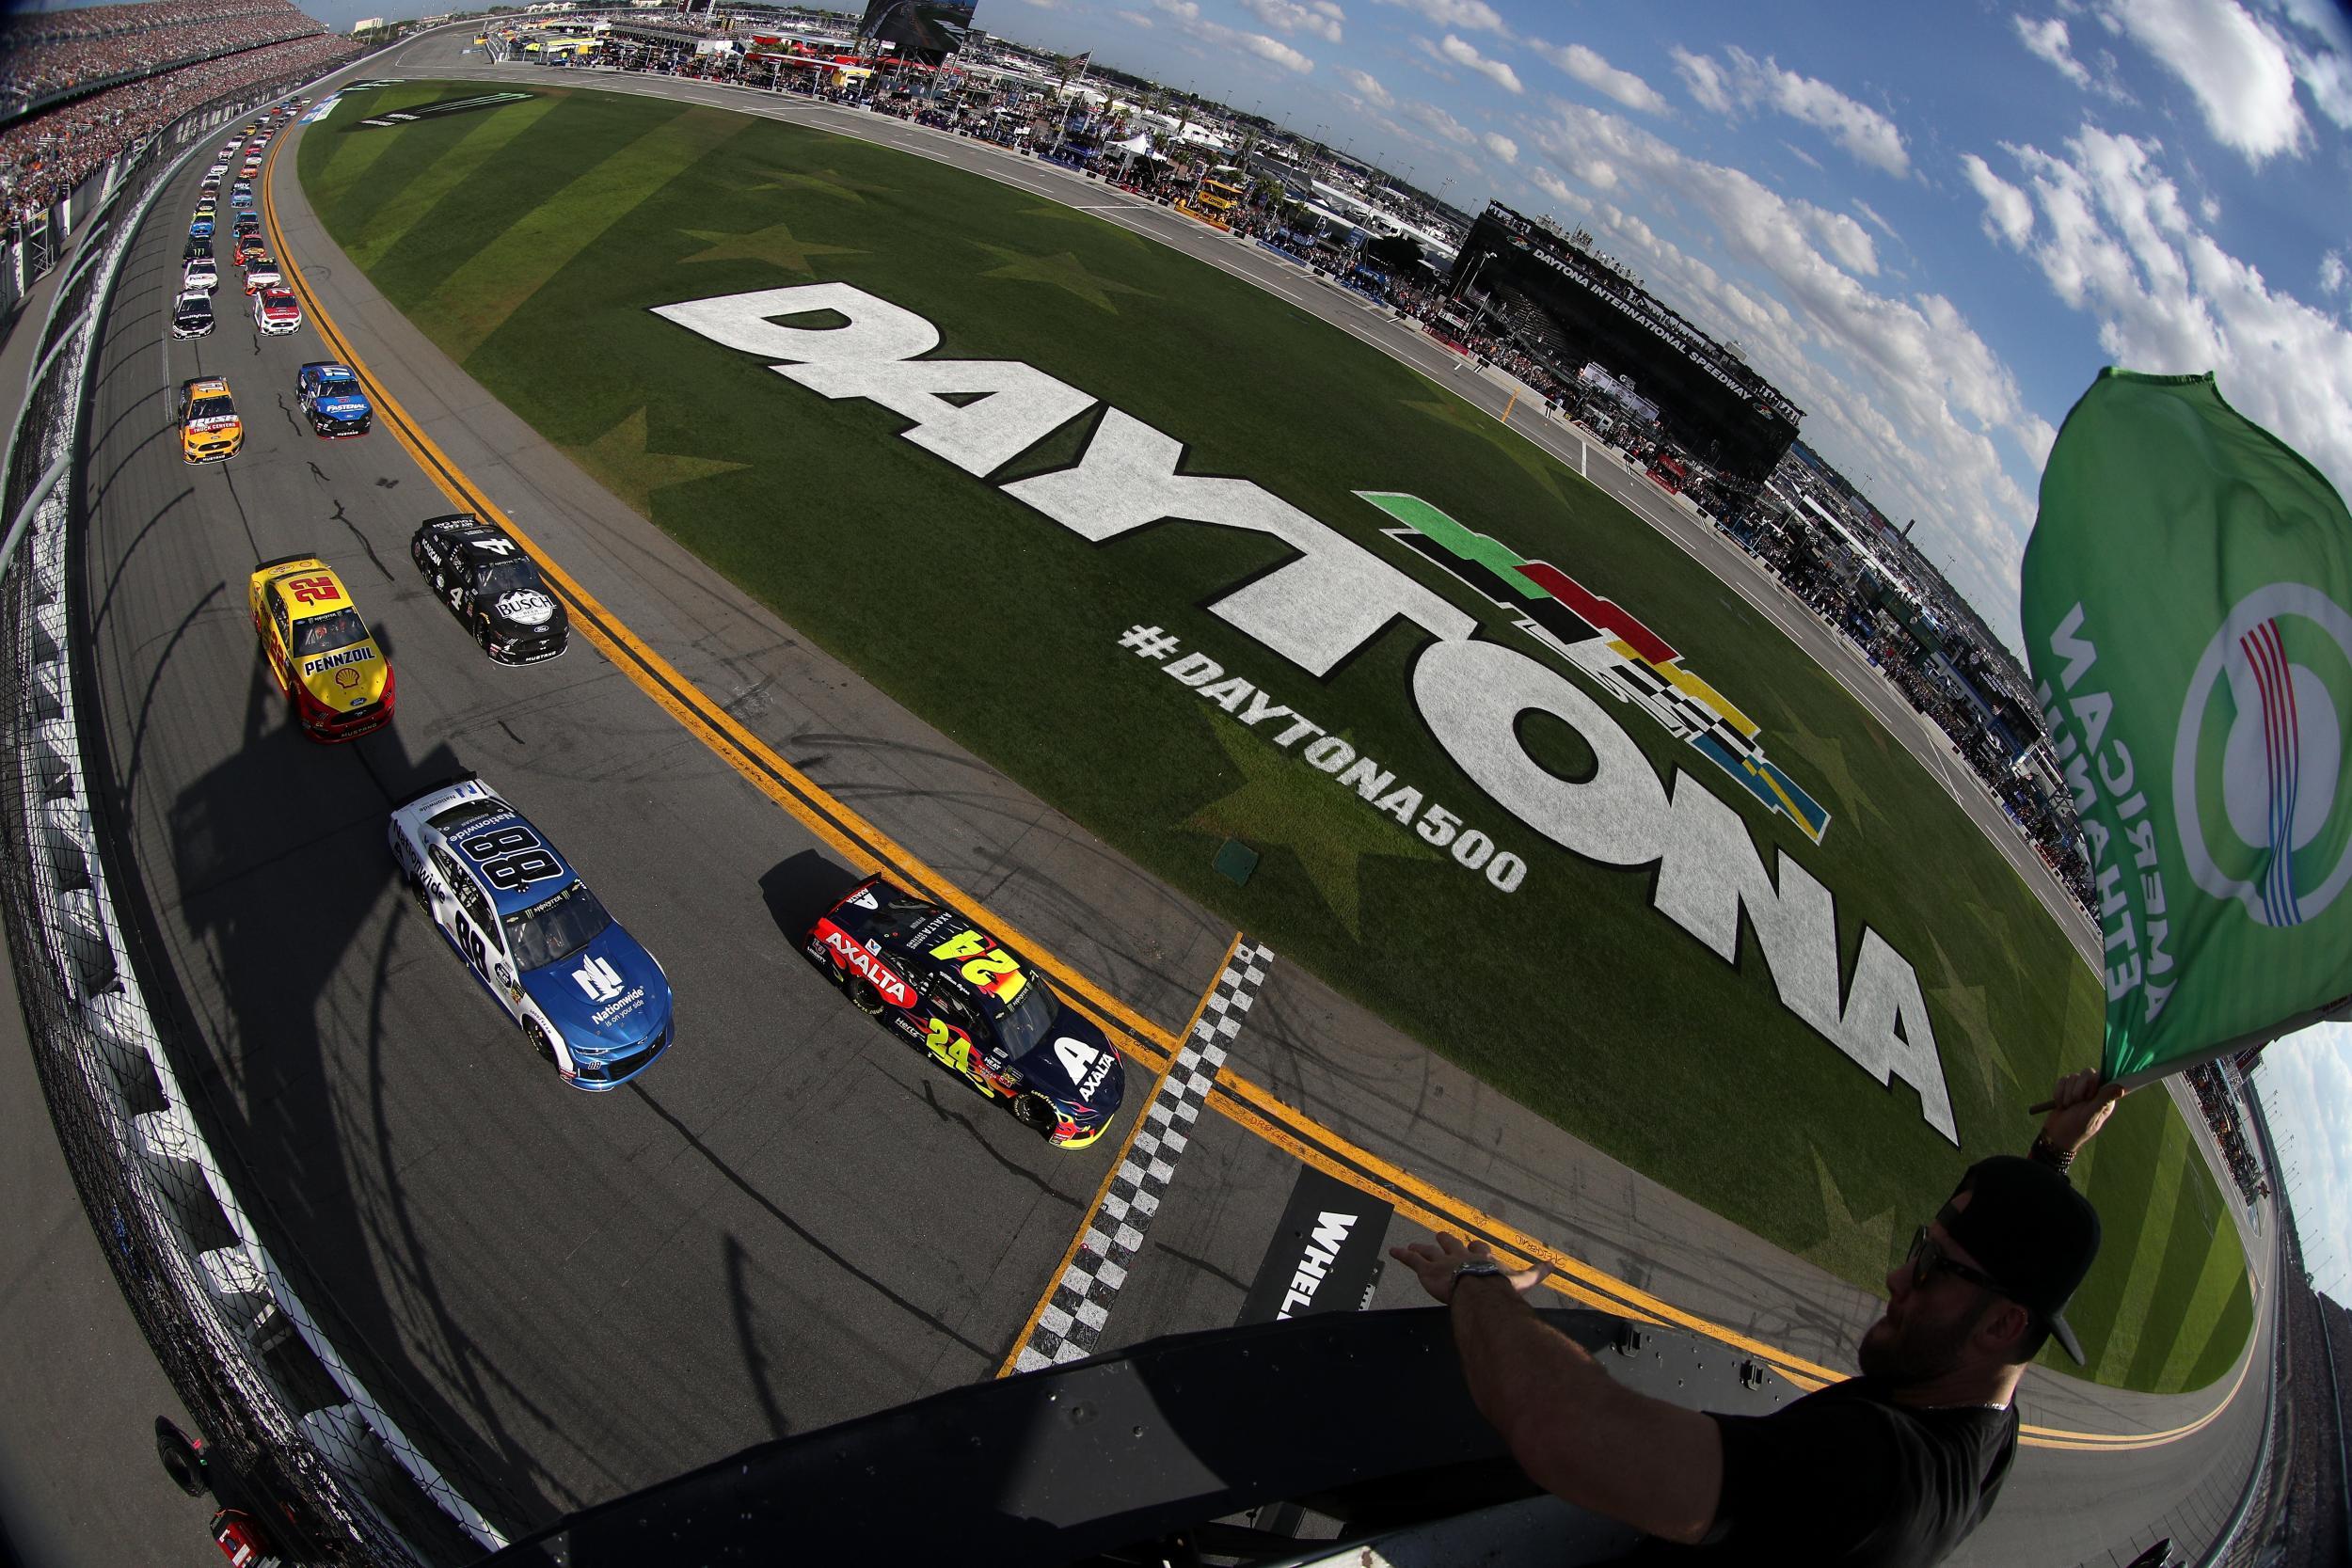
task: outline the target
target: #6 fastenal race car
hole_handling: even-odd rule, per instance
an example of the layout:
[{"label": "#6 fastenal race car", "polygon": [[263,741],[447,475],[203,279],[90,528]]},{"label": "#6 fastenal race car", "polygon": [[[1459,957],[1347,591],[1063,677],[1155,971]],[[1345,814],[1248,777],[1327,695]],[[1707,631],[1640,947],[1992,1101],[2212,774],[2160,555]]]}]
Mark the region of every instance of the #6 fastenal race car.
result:
[{"label": "#6 fastenal race car", "polygon": [[609,1090],[644,1070],[675,1040],[673,994],[660,963],[613,919],[543,835],[476,778],[437,784],[392,809],[389,845],[414,899],[475,975],[565,1082],[584,1090]]},{"label": "#6 fastenal race car", "polygon": [[334,571],[313,556],[296,555],[260,563],[249,579],[249,606],[265,663],[291,705],[297,723],[314,741],[340,741],[370,734],[392,720],[396,684],[391,670]]},{"label": "#6 fastenal race car", "polygon": [[568,622],[565,609],[548,590],[534,563],[502,531],[468,513],[425,519],[412,538],[411,558],[438,595],[496,662],[518,665],[555,658],[567,647]]},{"label": "#6 fastenal race car", "polygon": [[362,436],[371,428],[372,408],[352,368],[336,362],[315,362],[303,365],[297,372],[297,396],[306,416],[318,436],[330,438]]},{"label": "#6 fastenal race car", "polygon": [[855,1006],[928,1051],[991,1099],[1009,1100],[1015,1117],[1062,1148],[1084,1148],[1105,1132],[1123,1101],[1124,1066],[1101,1030],[1062,1003],[1023,962],[962,917],[875,877],[851,889],[811,928],[803,954],[845,990]]},{"label": "#6 fastenal race car", "polygon": [[199,377],[183,382],[179,395],[183,460],[190,464],[227,460],[240,450],[244,430],[226,378]]}]

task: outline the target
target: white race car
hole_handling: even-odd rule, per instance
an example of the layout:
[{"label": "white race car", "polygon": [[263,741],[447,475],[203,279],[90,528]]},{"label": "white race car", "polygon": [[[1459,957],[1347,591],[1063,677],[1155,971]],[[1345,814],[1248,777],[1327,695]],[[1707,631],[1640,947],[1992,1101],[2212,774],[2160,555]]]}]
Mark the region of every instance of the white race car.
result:
[{"label": "white race car", "polygon": [[253,296],[253,317],[258,330],[268,335],[283,335],[297,331],[302,324],[300,308],[294,295],[281,290],[264,289]]}]

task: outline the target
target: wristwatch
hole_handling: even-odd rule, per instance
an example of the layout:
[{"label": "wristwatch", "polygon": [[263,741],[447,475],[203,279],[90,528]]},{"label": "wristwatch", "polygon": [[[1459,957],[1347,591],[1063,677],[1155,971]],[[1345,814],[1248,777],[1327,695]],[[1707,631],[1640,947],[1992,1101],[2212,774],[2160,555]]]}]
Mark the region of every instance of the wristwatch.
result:
[{"label": "wristwatch", "polygon": [[1509,1271],[1491,1259],[1475,1259],[1455,1266],[1450,1278],[1457,1291],[1449,1292],[1448,1300],[1449,1306],[1458,1291],[1458,1286],[1465,1278],[1491,1276],[1507,1278]]}]

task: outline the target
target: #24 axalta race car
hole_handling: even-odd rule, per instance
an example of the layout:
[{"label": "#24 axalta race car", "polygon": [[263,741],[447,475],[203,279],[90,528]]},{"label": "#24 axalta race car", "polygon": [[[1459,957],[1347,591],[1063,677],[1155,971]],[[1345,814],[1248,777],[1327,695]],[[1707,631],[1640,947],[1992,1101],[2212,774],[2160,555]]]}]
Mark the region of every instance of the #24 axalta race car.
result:
[{"label": "#24 axalta race car", "polygon": [[478,779],[465,778],[433,786],[392,808],[389,845],[411,895],[474,974],[565,1082],[586,1091],[615,1088],[650,1066],[675,1041],[674,998],[666,975],[654,957],[615,921],[548,841]]},{"label": "#24 axalta race car", "polygon": [[503,531],[468,513],[425,519],[412,538],[411,557],[435,592],[496,662],[517,666],[559,657],[567,647],[568,623],[566,610],[548,591],[533,562]]},{"label": "#24 axalta race car", "polygon": [[1014,1117],[1065,1148],[1085,1147],[1104,1132],[1123,1101],[1124,1067],[1103,1032],[1066,1005],[1021,960],[963,917],[875,877],[854,887],[815,923],[804,946],[805,956],[845,990],[855,1006],[930,1053],[992,1100],[1009,1100]]}]

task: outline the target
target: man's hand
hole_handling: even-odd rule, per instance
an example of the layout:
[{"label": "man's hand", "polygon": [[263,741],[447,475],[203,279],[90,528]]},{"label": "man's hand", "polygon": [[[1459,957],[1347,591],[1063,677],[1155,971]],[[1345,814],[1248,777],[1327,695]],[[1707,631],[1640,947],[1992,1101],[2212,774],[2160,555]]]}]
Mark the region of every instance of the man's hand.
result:
[{"label": "man's hand", "polygon": [[[1433,1243],[1389,1248],[1389,1256],[1412,1269],[1425,1291],[1439,1305],[1449,1304],[1456,1282],[1454,1272],[1467,1262],[1498,1262],[1486,1242],[1473,1240],[1466,1245],[1459,1237],[1438,1231]],[[1505,1275],[1515,1291],[1525,1292],[1542,1277],[1544,1270],[1529,1268]]]},{"label": "man's hand", "polygon": [[2062,1155],[2073,1155],[2101,1129],[2126,1090],[2119,1084],[2101,1084],[2096,1069],[2086,1069],[2062,1076],[2057,1083],[2052,1106],[2040,1133],[2042,1140]]}]

